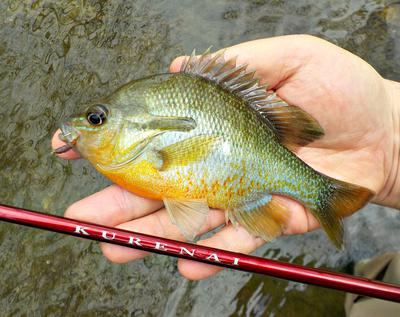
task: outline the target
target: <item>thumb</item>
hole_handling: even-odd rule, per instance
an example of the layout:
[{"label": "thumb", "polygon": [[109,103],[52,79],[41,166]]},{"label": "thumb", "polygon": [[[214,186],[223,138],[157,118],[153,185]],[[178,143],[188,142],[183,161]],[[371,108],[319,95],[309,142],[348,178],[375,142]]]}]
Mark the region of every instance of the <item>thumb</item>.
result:
[{"label": "thumb", "polygon": [[[248,69],[256,71],[257,75],[261,77],[263,82],[268,83],[270,89],[276,89],[285,81],[295,74],[298,69],[307,62],[310,51],[310,46],[314,46],[316,42],[326,42],[317,38],[306,35],[289,35],[245,42],[237,45],[226,48],[224,55],[225,59],[237,57],[237,65],[244,64],[248,64]],[[179,56],[170,64],[170,72],[179,72],[181,66],[187,57]]]}]

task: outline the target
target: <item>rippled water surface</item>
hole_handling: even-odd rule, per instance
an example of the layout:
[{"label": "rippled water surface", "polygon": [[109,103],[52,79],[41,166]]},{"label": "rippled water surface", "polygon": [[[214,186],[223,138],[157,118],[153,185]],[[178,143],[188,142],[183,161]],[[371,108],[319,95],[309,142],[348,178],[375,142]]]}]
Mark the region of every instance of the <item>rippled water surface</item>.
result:
[{"label": "rippled water surface", "polygon": [[[61,120],[73,113],[77,104],[107,94],[129,80],[164,71],[173,57],[190,51],[195,47],[201,50],[213,45],[216,49],[247,40],[290,33],[309,33],[325,38],[359,55],[370,63],[385,77],[400,81],[400,3],[395,1],[337,0],[310,1],[251,0],[243,1],[216,0],[158,1],[41,1],[3,0],[0,6],[0,202],[60,215],[69,204],[106,186],[108,182],[84,161],[65,162],[50,155],[50,138]],[[180,277],[175,268],[175,260],[161,256],[150,256],[144,260],[124,265],[112,265],[103,258],[96,243],[0,222],[0,316],[294,316],[343,316],[343,293],[240,272],[226,271],[205,281],[190,282]],[[347,272],[353,262],[399,246],[399,213],[372,204],[347,221],[348,245],[346,251],[340,252],[331,247],[322,232],[314,232],[306,235],[281,238],[258,251],[258,255],[317,267],[324,266]]]}]

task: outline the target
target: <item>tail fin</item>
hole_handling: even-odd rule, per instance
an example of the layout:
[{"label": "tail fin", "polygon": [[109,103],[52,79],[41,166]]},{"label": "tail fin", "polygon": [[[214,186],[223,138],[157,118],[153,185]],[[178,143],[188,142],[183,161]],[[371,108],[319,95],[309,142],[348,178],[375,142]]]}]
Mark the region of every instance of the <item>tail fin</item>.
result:
[{"label": "tail fin", "polygon": [[343,229],[342,218],[350,215],[365,205],[371,199],[374,194],[373,192],[366,188],[341,181],[332,178],[328,178],[328,186],[320,194],[317,210],[312,210],[314,215],[319,221],[322,227],[326,232],[328,236],[335,246],[341,249],[343,248]]}]

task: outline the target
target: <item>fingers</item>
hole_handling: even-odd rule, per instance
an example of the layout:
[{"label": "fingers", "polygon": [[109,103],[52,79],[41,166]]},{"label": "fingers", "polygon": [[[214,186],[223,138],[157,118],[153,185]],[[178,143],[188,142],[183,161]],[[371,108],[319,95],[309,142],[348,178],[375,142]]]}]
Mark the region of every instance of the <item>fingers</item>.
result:
[{"label": "fingers", "polygon": [[[68,208],[65,213],[65,217],[110,226],[115,226],[118,224],[126,222],[132,219],[141,217],[160,209],[163,205],[161,201],[146,199],[135,195],[123,189],[116,185],[112,186],[85,198],[75,203]],[[143,251],[129,249],[134,255],[134,257],[140,258],[148,254]],[[114,251],[118,259],[119,251],[118,246],[114,249],[106,249],[106,257],[108,254],[111,261],[113,254],[109,253]],[[137,232],[143,232],[143,227],[139,227]]]},{"label": "fingers", "polygon": [[[257,238],[248,233],[244,228],[239,226],[235,228],[234,226],[230,224],[222,229],[210,238],[198,242],[199,245],[221,249],[236,252],[249,254],[266,242],[260,238]],[[178,259],[178,270],[183,276],[191,280],[198,280],[207,278],[221,271],[223,268],[211,265],[209,265],[184,259]]]},{"label": "fingers", "polygon": [[[304,48],[313,45],[316,41],[325,42],[314,37],[302,35],[292,35],[288,36],[284,36],[258,40],[242,43],[225,49],[225,57],[229,59],[237,56],[237,64],[248,64],[250,69],[257,70],[257,74],[268,84],[270,89],[274,89],[294,74],[298,70],[301,65],[308,62],[310,51]],[[170,72],[178,72],[185,57],[182,56],[175,59],[170,66]]]},{"label": "fingers", "polygon": [[[201,245],[230,251],[247,254],[252,252],[266,242],[260,238],[257,238],[247,232],[243,227],[239,226],[236,228],[231,225],[225,227],[211,237],[207,239],[199,241],[197,244]],[[287,225],[283,233],[284,235],[303,233],[313,230],[319,227],[317,220],[305,208],[295,201],[288,199],[282,199],[281,202],[285,204],[291,211],[291,216]],[[204,279],[216,274],[224,268],[183,259],[178,260],[178,268],[181,274],[185,277],[192,280],[197,280]]]},{"label": "fingers", "polygon": [[291,212],[290,217],[286,226],[283,231],[283,235],[299,234],[308,232],[316,229],[320,227],[319,223],[313,215],[303,206],[297,202],[291,199],[280,197],[280,203],[284,205]]},{"label": "fingers", "polygon": [[[177,226],[172,224],[168,213],[165,208],[152,213],[143,213],[135,216],[144,216],[115,226],[118,228],[147,234],[170,239],[183,241],[184,238]],[[211,238],[206,240],[200,241],[198,244],[244,253],[248,253],[254,251],[258,246],[262,244],[263,240],[255,238],[242,228],[234,229],[231,225],[221,230]],[[307,214],[302,206],[288,199],[281,199],[293,212],[284,234],[290,234],[307,232],[310,229]],[[103,253],[110,261],[117,263],[124,263],[142,258],[148,254],[145,252],[106,243],[102,243],[101,246]],[[192,270],[190,264],[183,274],[190,279],[199,279],[207,277],[214,274],[219,271],[214,266],[202,264],[196,264]],[[225,221],[225,215],[223,211],[211,209],[205,223],[199,233],[201,235],[214,229],[222,225]]]},{"label": "fingers", "polygon": [[[123,189],[116,185],[113,185],[105,189],[81,200],[70,206],[65,213],[65,217],[81,220],[128,230],[178,240],[185,240],[177,226],[171,223],[168,213],[165,209],[160,209],[163,205],[161,201],[146,199],[135,195]],[[141,258],[148,254],[146,252],[104,243],[99,244],[104,254],[110,261],[118,263],[123,263]],[[208,217],[199,234],[203,234],[223,224],[225,220],[224,213],[219,210],[210,210]]]},{"label": "fingers", "polygon": [[[59,137],[59,135],[61,132],[59,128],[54,134],[51,142],[53,150],[54,150],[66,144],[66,143],[60,140]],[[73,150],[68,150],[70,151],[61,154],[57,154],[58,157],[65,159],[76,159],[80,157],[78,153]]]},{"label": "fingers", "polygon": [[[115,185],[113,185],[105,189],[71,205],[65,213],[66,217],[100,224],[161,237],[177,240],[185,240],[177,226],[171,223],[168,213],[162,206],[162,202],[139,197]],[[249,253],[253,251],[264,243],[262,239],[254,237],[241,227],[235,228],[230,224],[222,229],[210,238],[198,242],[198,244],[242,253]],[[293,212],[284,234],[289,234],[306,232],[318,226],[316,220],[299,204],[288,199],[283,200]],[[117,263],[124,263],[147,256],[147,252],[109,244],[101,243],[101,248],[105,256],[111,261]],[[221,268],[186,260],[179,260],[178,267],[182,275],[189,279],[196,280],[206,278],[217,273]],[[211,209],[209,215],[199,234],[204,234],[222,225],[225,221],[225,216],[223,211]]]},{"label": "fingers", "polygon": [[[141,218],[130,221],[117,226],[119,228],[127,230],[175,240],[184,240],[184,238],[177,226],[171,223],[168,213],[165,208]],[[120,246],[105,243],[101,243],[101,248],[105,256],[111,261],[117,263],[124,263],[142,258],[147,255],[147,252],[132,249]],[[225,219],[224,212],[219,210],[210,210],[210,211],[205,223],[201,229],[199,234],[203,234],[216,228],[224,223]]]},{"label": "fingers", "polygon": [[91,222],[102,225],[112,226],[129,221],[136,218],[142,217],[155,211],[161,208],[163,204],[161,201],[148,199],[137,196],[127,191],[116,185],[112,185],[71,205],[65,212],[65,217]]}]

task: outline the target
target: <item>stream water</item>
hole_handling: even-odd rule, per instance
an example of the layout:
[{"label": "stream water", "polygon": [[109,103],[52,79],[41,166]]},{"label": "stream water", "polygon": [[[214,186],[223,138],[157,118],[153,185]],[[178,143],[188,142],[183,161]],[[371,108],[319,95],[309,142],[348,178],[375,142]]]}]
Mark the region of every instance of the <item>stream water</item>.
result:
[{"label": "stream water", "polygon": [[[66,162],[51,155],[50,139],[61,120],[73,113],[77,104],[107,94],[129,80],[164,71],[175,56],[190,52],[195,47],[201,51],[211,45],[216,49],[252,39],[292,33],[308,33],[324,38],[353,52],[368,61],[385,77],[400,81],[400,2],[379,0],[323,0],[319,1],[247,0],[126,1],[120,0],[42,1],[2,0],[0,4],[0,202],[59,215],[73,202],[107,186],[108,182],[85,161]],[[152,255],[143,260],[123,265],[111,264],[102,256],[97,243],[6,223],[0,223],[0,316],[343,316],[344,293],[251,274],[227,270],[210,279],[198,282],[187,281],[178,274],[175,260],[164,256]],[[319,230],[305,235],[280,238],[257,251],[256,255],[312,266],[350,272],[353,262],[385,251],[398,249],[400,214],[396,211],[370,204],[346,221],[347,246],[345,251],[336,251]]]}]

